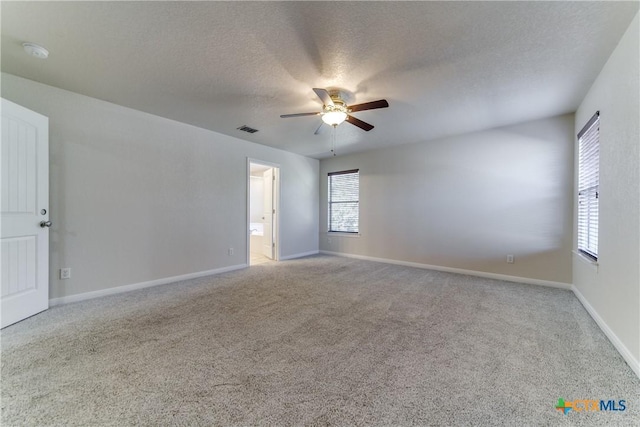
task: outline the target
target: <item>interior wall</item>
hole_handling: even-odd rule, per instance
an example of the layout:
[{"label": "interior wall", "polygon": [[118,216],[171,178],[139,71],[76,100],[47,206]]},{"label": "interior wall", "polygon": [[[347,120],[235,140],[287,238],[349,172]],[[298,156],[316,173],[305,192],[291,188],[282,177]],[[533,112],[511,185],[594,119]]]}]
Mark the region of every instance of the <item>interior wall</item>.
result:
[{"label": "interior wall", "polygon": [[627,349],[635,360],[636,370],[640,359],[640,143],[640,90],[639,43],[640,37],[639,16],[637,15],[598,76],[576,113],[576,134],[595,112],[600,110],[599,251],[597,268],[576,254],[573,261],[574,284],[577,289]]},{"label": "interior wall", "polygon": [[[3,73],[2,78],[2,96],[50,118],[50,211],[53,224],[50,230],[50,297],[55,298],[193,273],[247,264],[247,157],[279,164],[281,169],[281,209],[280,254],[285,258],[318,250],[318,161],[145,113]],[[62,267],[71,267],[72,279],[60,281],[56,272]],[[228,255],[228,248],[234,248],[234,255]]]},{"label": "interior wall", "polygon": [[[573,144],[574,118],[572,114],[502,128],[414,144],[321,160],[320,167],[320,250],[363,256],[544,280],[570,284],[572,280],[571,263],[573,194]],[[327,173],[349,169],[360,169],[360,236],[327,233]],[[508,264],[505,257],[509,254],[515,255],[515,263]]]}]

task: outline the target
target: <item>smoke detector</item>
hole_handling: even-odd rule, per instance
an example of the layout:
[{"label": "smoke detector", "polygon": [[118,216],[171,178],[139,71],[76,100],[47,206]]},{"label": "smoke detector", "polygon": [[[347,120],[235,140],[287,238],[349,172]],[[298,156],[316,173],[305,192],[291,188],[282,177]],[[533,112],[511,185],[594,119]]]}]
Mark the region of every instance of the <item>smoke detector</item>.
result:
[{"label": "smoke detector", "polygon": [[23,43],[23,47],[26,53],[32,56],[40,59],[44,59],[48,58],[49,52],[47,49],[39,45],[32,43]]}]

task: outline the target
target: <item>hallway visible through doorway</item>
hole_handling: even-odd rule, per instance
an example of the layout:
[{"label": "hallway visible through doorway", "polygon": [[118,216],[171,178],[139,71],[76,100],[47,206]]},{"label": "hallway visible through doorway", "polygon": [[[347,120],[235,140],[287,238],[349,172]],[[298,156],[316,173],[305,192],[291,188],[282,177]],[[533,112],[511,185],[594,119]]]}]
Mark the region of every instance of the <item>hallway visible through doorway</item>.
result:
[{"label": "hallway visible through doorway", "polygon": [[248,257],[249,265],[254,265],[276,260],[278,259],[278,213],[279,177],[279,168],[275,165],[258,161],[249,160],[248,190],[249,192],[248,203]]}]

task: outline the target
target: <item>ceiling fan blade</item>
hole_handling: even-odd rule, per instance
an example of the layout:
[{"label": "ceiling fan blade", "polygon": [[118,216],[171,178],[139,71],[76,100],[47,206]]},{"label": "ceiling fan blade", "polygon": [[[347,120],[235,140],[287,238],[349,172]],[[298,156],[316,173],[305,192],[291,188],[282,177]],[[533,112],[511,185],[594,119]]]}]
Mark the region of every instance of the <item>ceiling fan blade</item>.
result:
[{"label": "ceiling fan blade", "polygon": [[356,118],[350,115],[347,115],[346,121],[353,125],[354,125],[366,131],[369,131],[374,128],[374,126],[370,124]]},{"label": "ceiling fan blade", "polygon": [[324,122],[321,122],[319,126],[314,133],[314,135],[319,135],[324,129]]},{"label": "ceiling fan blade", "polygon": [[374,101],[360,104],[353,105],[349,106],[349,110],[352,112],[375,109],[384,108],[390,107],[387,101],[383,99],[383,100]]},{"label": "ceiling fan blade", "polygon": [[333,106],[334,104],[329,93],[325,89],[317,88],[313,88],[313,90],[316,94],[322,101],[325,106]]},{"label": "ceiling fan blade", "polygon": [[318,112],[314,112],[312,113],[302,113],[290,114],[280,115],[281,118],[285,118],[298,117],[307,116],[320,115],[320,113]]}]

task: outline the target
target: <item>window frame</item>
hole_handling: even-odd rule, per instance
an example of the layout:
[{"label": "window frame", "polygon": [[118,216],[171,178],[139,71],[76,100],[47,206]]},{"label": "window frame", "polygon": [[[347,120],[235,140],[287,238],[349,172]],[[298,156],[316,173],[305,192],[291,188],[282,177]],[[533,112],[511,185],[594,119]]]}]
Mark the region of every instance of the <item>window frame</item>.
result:
[{"label": "window frame", "polygon": [[[594,262],[598,261],[599,199],[600,144],[600,111],[594,114],[577,134],[578,144],[578,167],[577,190],[577,239],[576,246],[579,254]],[[584,203],[588,204],[583,208]],[[593,132],[597,132],[594,137]]]},{"label": "window frame", "polygon": [[[360,231],[360,180],[359,169],[346,170],[333,172],[329,172],[327,175],[327,232],[334,234],[359,235]],[[357,203],[357,231],[349,231],[332,229],[332,205],[341,203]],[[332,201],[332,178],[336,176],[347,175],[351,175],[353,174],[357,174],[358,190],[358,196],[357,200],[343,201]]]}]

